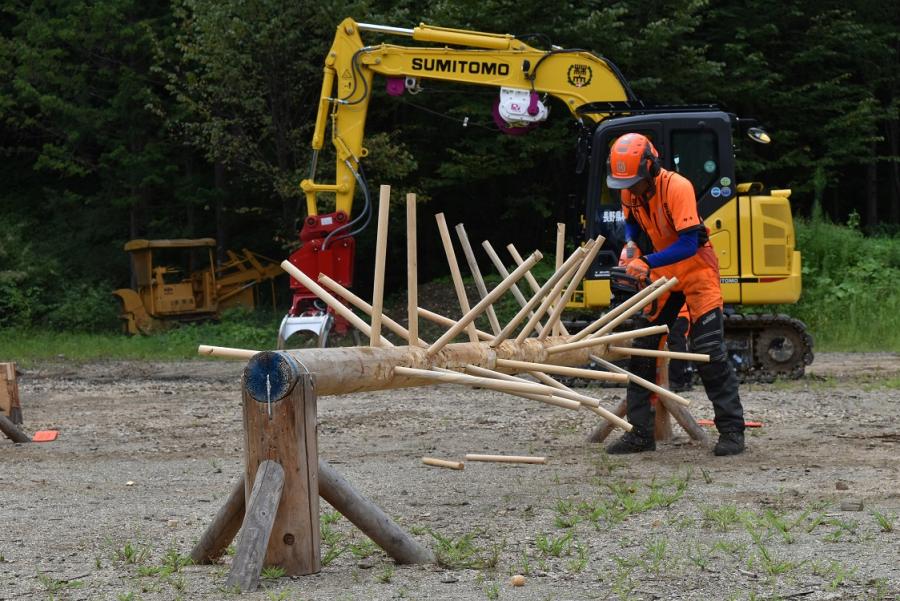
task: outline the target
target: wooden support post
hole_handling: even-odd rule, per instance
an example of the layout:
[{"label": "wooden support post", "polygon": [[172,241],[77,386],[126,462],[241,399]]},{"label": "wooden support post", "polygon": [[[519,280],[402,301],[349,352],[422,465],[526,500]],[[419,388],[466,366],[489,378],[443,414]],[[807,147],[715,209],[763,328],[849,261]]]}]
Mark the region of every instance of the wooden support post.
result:
[{"label": "wooden support post", "polygon": [[371,321],[370,346],[381,346],[381,334],[383,303],[384,279],[388,230],[388,214],[390,202],[390,186],[383,184],[380,188],[376,241],[375,264]]},{"label": "wooden support post", "polygon": [[[463,224],[455,225],[455,229],[474,280],[478,291],[481,298],[484,299],[488,294],[487,288]],[[487,317],[492,331],[495,335],[500,332],[500,325],[492,305],[489,305],[486,310]]]},{"label": "wooden support post", "polygon": [[[562,287],[565,275],[576,268],[576,264],[580,261],[584,254],[584,250],[580,248],[575,250],[569,258],[534,294],[531,299],[522,304],[522,308],[505,326],[492,342],[495,347],[509,337],[522,320],[528,315],[528,321],[522,332],[520,332],[520,337],[527,337],[533,328],[538,334],[544,326],[539,326],[539,320],[552,300],[548,295],[550,291]],[[534,309],[541,302],[540,308]]]},{"label": "wooden support post", "polygon": [[[522,257],[513,244],[508,244],[507,249],[517,264],[522,264]],[[532,288],[533,292],[537,293],[539,286],[537,281],[529,271],[526,275],[526,279]],[[561,322],[559,325],[560,330],[563,335],[568,335],[568,331]],[[588,248],[589,241],[587,245],[580,247],[584,251],[590,250]],[[548,309],[551,313],[554,309],[555,305],[551,304]]]},{"label": "wooden support post", "polygon": [[[565,232],[566,228],[565,223],[557,223],[556,241],[555,270],[559,270],[561,267],[564,260]],[[560,323],[558,323],[553,325],[553,335],[561,335]]]},{"label": "wooden support post", "polygon": [[[337,282],[324,274],[320,274],[318,279],[321,284],[342,298],[362,311],[368,316],[373,317],[373,306],[354,294]],[[382,313],[381,320],[384,326],[403,338],[409,340],[411,332],[386,315]],[[419,341],[410,343],[410,346],[427,346],[424,340],[417,340]]]},{"label": "wooden support post", "polygon": [[311,377],[294,358],[286,353],[268,351],[254,355],[243,372],[243,408],[246,462],[246,492],[248,497],[259,465],[270,459],[278,461],[284,469],[284,497],[274,521],[271,538],[265,556],[265,565],[278,565],[289,575],[304,575],[320,571],[320,545],[318,483],[318,460],[316,430],[316,394]]},{"label": "wooden support post", "polygon": [[[654,439],[659,442],[666,442],[671,440],[673,436],[673,431],[669,412],[665,403],[663,403],[659,395],[653,392],[651,399],[655,406]],[[656,383],[667,390],[669,386],[668,370],[669,366],[669,359],[663,355],[656,358]],[[667,350],[667,336],[663,336],[660,341],[658,350],[663,351]]]},{"label": "wooden support post", "polygon": [[318,461],[319,478],[319,492],[322,497],[396,561],[401,564],[435,563],[435,558],[431,551],[407,534],[376,505],[356,491],[341,475],[323,460]]},{"label": "wooden support post", "polygon": [[15,443],[24,443],[31,442],[31,438],[20,429],[8,418],[4,415],[0,415],[0,430]]},{"label": "wooden support post", "polygon": [[551,314],[548,318],[548,322],[539,335],[539,338],[544,338],[550,334],[550,329],[553,324],[558,324],[561,329],[560,318],[564,310],[566,305],[573,294],[576,287],[581,285],[583,277],[592,264],[605,239],[601,235],[598,238],[592,241],[592,245],[585,256],[561,297],[555,300],[555,306]]},{"label": "wooden support post", "polygon": [[407,267],[408,287],[407,300],[408,322],[408,335],[407,339],[410,346],[416,345],[418,340],[418,310],[417,288],[418,284],[417,273],[417,247],[416,194],[408,193],[406,197],[407,237]]},{"label": "wooden support post", "polygon": [[[470,324],[487,308],[508,290],[510,286],[543,257],[539,251],[535,251],[531,256],[502,282],[498,285],[478,303],[461,317],[458,323],[449,329],[426,350],[430,357],[435,354]],[[477,341],[477,334],[474,341]]]},{"label": "wooden support post", "polygon": [[13,424],[21,425],[23,422],[20,402],[18,390],[16,362],[5,362],[0,364],[0,414],[4,414],[11,420]]},{"label": "wooden support post", "polygon": [[266,460],[260,464],[254,475],[255,479],[247,505],[247,509],[238,543],[235,557],[226,584],[227,589],[236,587],[243,592],[256,591],[261,571],[266,564],[267,550],[278,510],[281,504],[285,475],[284,470],[278,462],[273,460]]},{"label": "wooden support post", "polygon": [[[482,242],[482,246],[494,265],[500,275],[504,278],[508,277],[509,272],[491,245],[489,241],[486,240]],[[516,284],[513,284],[510,290],[517,301],[520,307],[526,306],[527,300]],[[539,321],[535,331],[539,331],[543,326]],[[531,312],[527,317],[531,318]]]},{"label": "wooden support post", "polygon": [[245,514],[245,480],[243,474],[233,488],[227,499],[192,550],[190,555],[194,564],[207,564],[216,563],[223,554],[240,529]]},{"label": "wooden support post", "polygon": [[[460,307],[461,313],[464,315],[470,311],[470,305],[466,294],[464,285],[447,225],[445,217],[443,213],[438,213],[435,216],[444,249],[451,272],[451,278],[456,292]],[[478,337],[474,322],[470,322],[466,328],[469,338],[471,342],[478,342]]]}]

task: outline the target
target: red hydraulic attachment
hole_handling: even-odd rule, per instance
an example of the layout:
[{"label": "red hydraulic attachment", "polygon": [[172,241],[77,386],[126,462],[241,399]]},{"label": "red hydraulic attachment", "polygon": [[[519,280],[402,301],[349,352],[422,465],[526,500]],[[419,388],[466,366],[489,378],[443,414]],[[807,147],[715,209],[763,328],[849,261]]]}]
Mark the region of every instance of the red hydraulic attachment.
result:
[{"label": "red hydraulic attachment", "polygon": [[[327,246],[323,248],[326,238],[330,233],[347,224],[348,216],[344,211],[320,215],[311,215],[305,218],[300,234],[302,246],[290,255],[289,261],[316,282],[320,273],[328,276],[342,285],[349,288],[352,284],[355,246],[355,239],[351,236],[343,236],[339,233],[330,239]],[[293,298],[289,316],[293,317],[321,314],[326,311],[334,317],[334,329],[340,336],[348,331],[349,323],[329,307],[324,307],[319,299],[309,290],[295,279],[291,277],[290,282]]]}]

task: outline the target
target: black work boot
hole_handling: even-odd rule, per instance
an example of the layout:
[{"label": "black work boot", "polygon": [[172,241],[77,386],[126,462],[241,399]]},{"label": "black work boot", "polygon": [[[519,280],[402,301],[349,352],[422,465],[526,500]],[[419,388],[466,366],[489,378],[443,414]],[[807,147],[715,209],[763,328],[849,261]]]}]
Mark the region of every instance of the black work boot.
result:
[{"label": "black work boot", "polygon": [[649,437],[638,435],[636,431],[627,432],[618,440],[606,447],[607,454],[627,454],[638,453],[648,451],[655,451],[655,441],[651,433]]},{"label": "black work boot", "polygon": [[737,431],[733,432],[721,432],[718,441],[714,448],[714,454],[717,456],[727,456],[741,454],[745,448],[743,432]]}]

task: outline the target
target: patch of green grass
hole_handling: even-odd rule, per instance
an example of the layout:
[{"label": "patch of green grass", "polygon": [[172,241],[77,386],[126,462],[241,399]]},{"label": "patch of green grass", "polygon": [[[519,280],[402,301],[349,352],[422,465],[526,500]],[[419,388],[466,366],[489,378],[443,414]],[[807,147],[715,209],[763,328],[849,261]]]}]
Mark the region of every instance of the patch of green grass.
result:
[{"label": "patch of green grass", "polygon": [[710,524],[722,532],[728,532],[731,527],[741,523],[741,516],[737,506],[730,504],[726,504],[716,507],[703,507],[702,510],[704,519],[704,523]]},{"label": "patch of green grass", "polygon": [[571,528],[581,521],[581,517],[575,511],[575,505],[573,501],[568,499],[558,499],[556,509],[557,514],[554,519],[554,523],[557,528]]},{"label": "patch of green grass", "polygon": [[99,333],[69,332],[40,328],[8,330],[0,339],[0,356],[14,356],[23,367],[28,367],[36,361],[58,360],[61,354],[67,361],[81,362],[108,359],[135,360],[182,360],[198,358],[197,344],[205,344],[243,348],[274,348],[280,321],[284,315],[263,311],[250,313],[245,311],[229,311],[216,323],[186,324],[152,336],[127,336],[117,331]]},{"label": "patch of green grass", "polygon": [[781,307],[766,307],[767,312],[785,312],[805,322],[815,338],[816,351],[900,351],[900,297],[896,284],[900,271],[900,256],[897,236],[864,236],[854,224],[837,225],[822,218],[807,220],[797,218],[795,222],[797,246],[803,255],[803,292],[798,304]]},{"label": "patch of green grass", "polygon": [[712,558],[711,548],[700,542],[695,542],[687,551],[688,558],[696,567],[702,571],[705,571]]},{"label": "patch of green grass", "polygon": [[500,554],[504,545],[495,545],[489,550],[476,545],[474,541],[476,533],[469,533],[456,538],[443,536],[431,530],[432,537],[436,540],[435,554],[439,565],[449,569],[474,569],[495,568],[498,562]]},{"label": "patch of green grass", "polygon": [[529,558],[526,552],[524,550],[521,554],[519,564],[519,573],[526,576],[531,576],[531,567]]},{"label": "patch of green grass", "polygon": [[281,566],[265,566],[262,570],[260,575],[261,579],[266,580],[275,580],[281,578],[285,576],[286,572]]},{"label": "patch of green grass", "polygon": [[329,565],[349,548],[349,544],[343,544],[346,536],[332,526],[340,520],[341,514],[336,512],[322,514],[320,524],[320,534],[321,540],[324,545],[324,552],[322,558],[322,563],[324,567]]},{"label": "patch of green grass", "polygon": [[859,525],[859,522],[855,520],[842,520],[837,518],[834,518],[826,520],[827,524],[835,527],[835,529],[829,534],[824,537],[824,540],[831,542],[837,542],[842,541],[845,535],[854,535],[856,532]]},{"label": "patch of green grass", "polygon": [[894,531],[894,521],[897,517],[882,513],[876,510],[872,510],[871,514],[875,519],[882,532],[890,533]]},{"label": "patch of green grass", "polygon": [[37,579],[46,591],[52,595],[62,590],[71,589],[78,589],[84,587],[84,582],[79,580],[72,580],[56,579],[43,573],[37,573]]},{"label": "patch of green grass", "polygon": [[500,587],[497,582],[493,582],[484,588],[487,599],[493,601],[499,599],[500,593]]},{"label": "patch of green grass", "polygon": [[150,551],[148,547],[135,544],[128,540],[122,548],[115,550],[114,557],[115,560],[128,564],[137,564],[142,563],[148,558]]},{"label": "patch of green grass", "polygon": [[646,559],[648,569],[652,570],[655,575],[659,576],[665,566],[668,546],[667,540],[663,538],[648,542],[643,554]]},{"label": "patch of green grass", "polygon": [[376,577],[377,581],[381,582],[386,584],[391,582],[394,574],[395,569],[393,565],[386,564],[382,571],[378,573]]},{"label": "patch of green grass", "polygon": [[837,561],[832,560],[827,564],[820,562],[814,562],[812,565],[812,574],[820,576],[828,580],[828,590],[835,590],[855,575],[856,567],[847,567]]},{"label": "patch of green grass", "polygon": [[554,537],[542,534],[536,537],[535,542],[536,546],[545,557],[560,557],[564,554],[567,555],[571,552],[569,548],[573,541],[573,533],[570,531],[559,537]]},{"label": "patch of green grass", "polygon": [[574,546],[576,554],[576,558],[569,562],[568,567],[571,572],[577,574],[582,572],[587,565],[589,559],[587,546],[583,545],[580,543],[575,543]]},{"label": "patch of green grass", "polygon": [[364,559],[369,557],[377,551],[377,547],[374,542],[367,538],[364,539],[356,543],[351,543],[348,547],[352,555],[358,559]]}]

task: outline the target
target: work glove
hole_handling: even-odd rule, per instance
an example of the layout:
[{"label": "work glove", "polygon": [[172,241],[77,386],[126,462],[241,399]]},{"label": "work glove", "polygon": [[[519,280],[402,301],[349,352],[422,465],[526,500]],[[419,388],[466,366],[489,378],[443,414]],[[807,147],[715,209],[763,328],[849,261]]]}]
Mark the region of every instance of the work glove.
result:
[{"label": "work glove", "polygon": [[619,266],[625,266],[634,260],[641,257],[641,251],[634,241],[628,241],[621,251],[619,261]]},{"label": "work glove", "polygon": [[639,280],[642,281],[649,279],[650,271],[650,266],[642,257],[629,262],[626,267],[626,274]]}]

